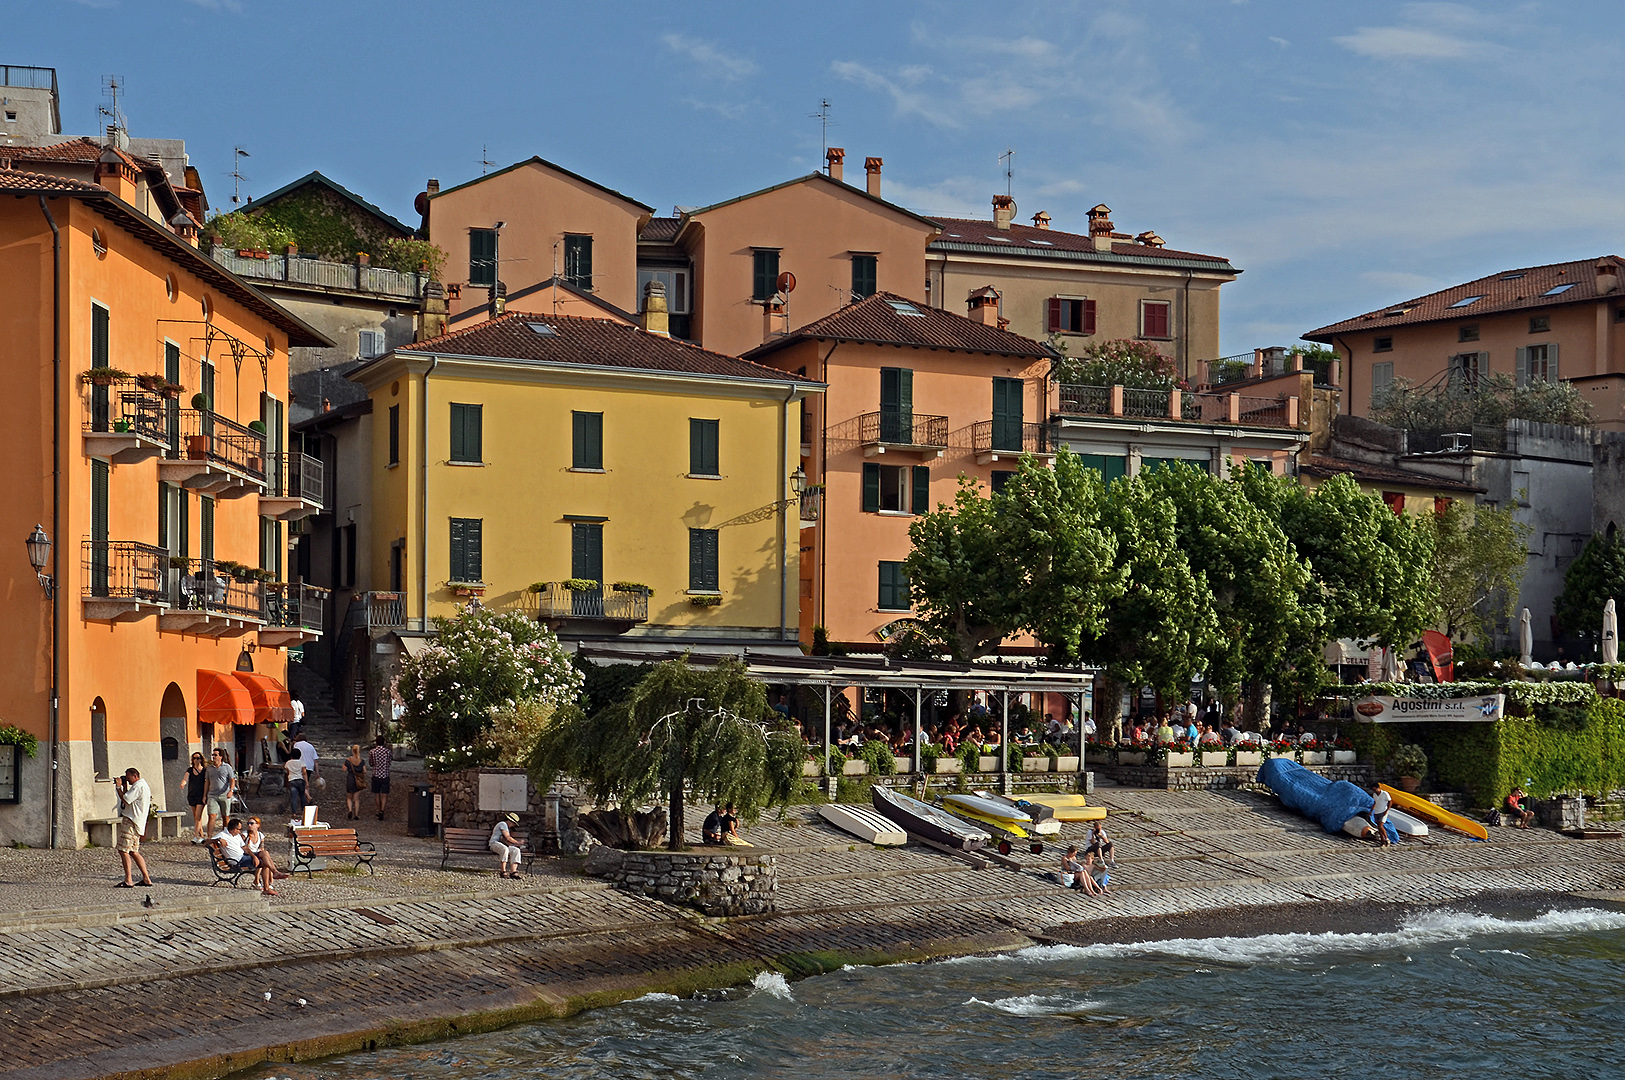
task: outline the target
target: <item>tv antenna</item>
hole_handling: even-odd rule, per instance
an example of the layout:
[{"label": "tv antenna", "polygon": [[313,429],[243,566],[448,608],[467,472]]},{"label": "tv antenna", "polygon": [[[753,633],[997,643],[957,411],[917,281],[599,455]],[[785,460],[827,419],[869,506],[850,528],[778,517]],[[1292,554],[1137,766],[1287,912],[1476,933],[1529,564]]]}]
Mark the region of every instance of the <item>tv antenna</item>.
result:
[{"label": "tv antenna", "polygon": [[127,131],[126,121],[119,106],[119,94],[123,88],[124,80],[122,76],[110,75],[102,79],[103,96],[107,99],[107,103],[98,107],[98,115],[108,121],[103,127],[109,127],[122,131]]},{"label": "tv antenna", "polygon": [[482,143],[482,157],[481,161],[482,171],[482,176],[486,174],[489,168],[496,163],[488,159],[488,149],[486,145]]},{"label": "tv antenna", "polygon": [[821,121],[821,138],[822,146],[821,153],[827,154],[828,146],[827,132],[830,125],[830,114],[831,102],[826,98],[821,98],[819,111],[809,115],[810,117]]},{"label": "tv antenna", "polygon": [[240,172],[242,159],[252,156],[243,147],[234,147],[233,170],[230,175],[234,181],[234,193],[232,197],[233,206],[241,204],[241,195],[240,190],[241,184],[250,178]]},{"label": "tv antenna", "polygon": [[1003,164],[1007,182],[1007,197],[1013,197],[1013,162],[1016,152],[1008,146],[1006,151],[999,156],[999,161]]}]

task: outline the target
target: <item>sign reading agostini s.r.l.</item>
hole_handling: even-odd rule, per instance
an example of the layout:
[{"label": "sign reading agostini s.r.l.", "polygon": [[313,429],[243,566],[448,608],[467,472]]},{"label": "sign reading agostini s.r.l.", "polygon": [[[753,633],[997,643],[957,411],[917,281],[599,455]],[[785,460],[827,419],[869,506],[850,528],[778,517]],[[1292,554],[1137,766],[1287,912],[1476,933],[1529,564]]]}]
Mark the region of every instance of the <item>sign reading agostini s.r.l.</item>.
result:
[{"label": "sign reading agostini s.r.l.", "polygon": [[1499,721],[1504,715],[1504,694],[1486,694],[1468,697],[1441,699],[1379,695],[1361,699],[1353,706],[1357,720],[1374,723],[1420,722],[1462,722]]}]

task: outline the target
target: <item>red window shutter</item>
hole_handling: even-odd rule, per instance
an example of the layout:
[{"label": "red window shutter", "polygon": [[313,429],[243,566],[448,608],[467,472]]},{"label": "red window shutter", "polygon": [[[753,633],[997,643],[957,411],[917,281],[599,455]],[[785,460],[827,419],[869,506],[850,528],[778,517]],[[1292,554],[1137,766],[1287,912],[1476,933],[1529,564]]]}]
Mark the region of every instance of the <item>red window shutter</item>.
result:
[{"label": "red window shutter", "polygon": [[1169,308],[1168,304],[1164,302],[1146,302],[1143,306],[1143,336],[1154,338],[1164,338],[1168,336]]},{"label": "red window shutter", "polygon": [[1403,493],[1397,492],[1383,492],[1382,499],[1396,515],[1404,513],[1405,508],[1405,497]]},{"label": "red window shutter", "polygon": [[1060,332],[1063,328],[1063,305],[1061,299],[1053,297],[1048,300],[1048,320],[1047,331],[1052,332]]},{"label": "red window shutter", "polygon": [[1096,332],[1096,300],[1086,298],[1083,302],[1082,332],[1092,334]]}]

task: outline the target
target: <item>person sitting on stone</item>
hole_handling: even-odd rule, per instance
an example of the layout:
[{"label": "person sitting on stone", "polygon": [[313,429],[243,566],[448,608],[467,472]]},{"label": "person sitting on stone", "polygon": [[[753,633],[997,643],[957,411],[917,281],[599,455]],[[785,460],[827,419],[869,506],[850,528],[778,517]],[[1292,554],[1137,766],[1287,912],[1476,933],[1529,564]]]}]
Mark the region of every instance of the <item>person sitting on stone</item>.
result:
[{"label": "person sitting on stone", "polygon": [[1061,861],[1060,879],[1063,886],[1093,895],[1099,894],[1100,890],[1093,878],[1085,861],[1080,858],[1077,845],[1069,845]]},{"label": "person sitting on stone", "polygon": [[743,846],[744,842],[738,831],[738,817],[734,803],[728,802],[723,808],[720,817],[720,823],[723,842]]},{"label": "person sitting on stone", "polygon": [[1096,820],[1091,827],[1088,845],[1085,854],[1098,857],[1103,864],[1111,868],[1116,868],[1115,851],[1114,844],[1107,833],[1102,820]]},{"label": "person sitting on stone", "polygon": [[1516,827],[1525,829],[1529,828],[1535,817],[1534,812],[1525,808],[1522,803],[1528,794],[1520,787],[1514,787],[1505,800],[1507,811],[1515,820]]},{"label": "person sitting on stone", "polygon": [[707,845],[718,845],[723,843],[723,826],[722,822],[723,804],[717,803],[702,824],[702,842]]}]

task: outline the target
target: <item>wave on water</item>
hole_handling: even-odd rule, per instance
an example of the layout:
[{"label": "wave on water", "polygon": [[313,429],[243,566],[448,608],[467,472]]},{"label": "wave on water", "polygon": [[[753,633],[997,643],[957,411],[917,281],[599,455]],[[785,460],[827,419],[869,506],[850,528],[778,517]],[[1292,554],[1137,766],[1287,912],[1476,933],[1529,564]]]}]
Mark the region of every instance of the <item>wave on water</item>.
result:
[{"label": "wave on water", "polygon": [[1098,1007],[1092,1002],[1068,997],[1032,994],[1023,996],[1003,998],[992,1001],[984,1001],[973,996],[964,1005],[981,1005],[1013,1016],[1036,1016],[1069,1015],[1089,1010]]},{"label": "wave on water", "polygon": [[629,1003],[674,1002],[681,1000],[678,996],[667,993],[659,992],[651,992],[634,999],[631,999]]},{"label": "wave on water", "polygon": [[787,1000],[793,1000],[793,995],[790,987],[784,976],[778,972],[764,971],[758,973],[753,979],[751,985],[754,990],[767,993],[772,996]]},{"label": "wave on water", "polygon": [[1530,919],[1514,919],[1448,910],[1419,913],[1395,931],[1368,933],[1301,933],[1267,934],[1251,937],[1186,938],[1123,944],[1098,944],[1086,946],[1054,945],[1036,946],[1007,955],[1003,958],[1044,962],[1082,958],[1158,955],[1240,965],[1359,952],[1418,948],[1432,944],[1498,934],[1561,934],[1625,929],[1625,913],[1586,908],[1549,911]]}]

